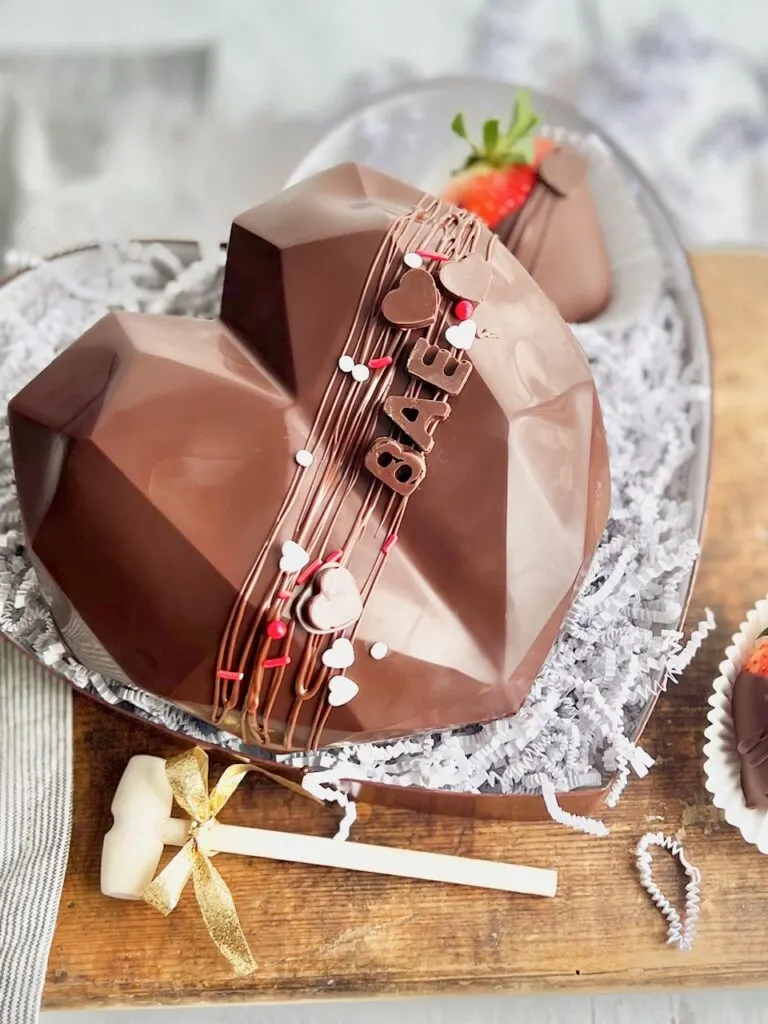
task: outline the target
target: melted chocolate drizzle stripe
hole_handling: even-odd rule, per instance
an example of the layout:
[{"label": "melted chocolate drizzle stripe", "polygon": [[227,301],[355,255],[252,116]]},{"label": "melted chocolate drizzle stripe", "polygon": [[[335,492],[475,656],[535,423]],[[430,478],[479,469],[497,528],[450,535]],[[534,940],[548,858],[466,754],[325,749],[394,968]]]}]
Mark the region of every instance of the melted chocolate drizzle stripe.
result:
[{"label": "melted chocolate drizzle stripe", "polygon": [[[250,599],[268,555],[294,507],[303,483],[307,489],[292,538],[313,558],[323,558],[338,514],[360,480],[363,453],[375,434],[382,403],[394,380],[398,359],[408,345],[411,332],[383,325],[378,314],[381,300],[402,271],[400,254],[416,248],[435,248],[456,260],[474,249],[480,234],[479,222],[463,212],[450,210],[437,220],[443,204],[427,197],[409,214],[393,223],[372,263],[353,317],[345,352],[361,364],[378,355],[391,355],[393,364],[364,385],[335,372],[325,392],[305,446],[318,455],[312,475],[297,468],[273,528],[246,579],[227,622],[217,658],[217,672],[232,662],[239,646],[238,670],[246,678],[248,666],[252,665],[241,721],[243,738],[248,739],[248,730],[261,743],[271,744],[270,718],[286,672],[285,666],[270,670],[270,683],[260,708],[265,672],[262,664],[268,649],[274,657],[271,641],[258,635],[266,620],[280,616],[286,603],[276,593],[290,589],[291,576],[278,572],[249,628],[245,643],[238,643]],[[287,721],[282,745],[290,748],[303,704],[325,691],[332,670],[316,664],[322,647],[333,643],[344,631],[322,635],[308,634],[293,676],[294,700]],[[379,530],[386,535],[397,532],[408,503],[372,477],[345,543],[341,564],[346,564],[380,504]],[[214,714],[217,721],[239,704],[241,686],[238,681],[220,689],[217,678]],[[325,699],[317,702],[307,745],[317,746],[332,708]],[[379,553],[360,591],[364,607],[385,565],[386,555]],[[432,343],[439,343],[448,321],[451,303],[444,301],[438,316],[425,337]],[[295,623],[291,620],[279,652],[287,654],[295,644]],[[420,395],[423,383],[411,377],[406,393],[410,398]],[[457,359],[463,354],[452,350]]]},{"label": "melted chocolate drizzle stripe", "polygon": [[[381,518],[380,532],[387,534],[397,534],[405,513],[409,497],[389,492],[386,506]],[[461,226],[462,232],[457,239],[449,240],[448,247],[453,258],[458,258],[475,250],[480,234],[479,223],[472,221],[455,218]],[[308,745],[311,748],[320,745],[321,736],[332,709],[330,705],[319,703],[314,717]],[[375,562],[361,590],[364,608],[386,563],[386,555],[380,551]],[[442,337],[449,320],[451,303],[442,303],[442,311],[427,336],[429,341],[434,342]],[[406,391],[407,397],[418,397],[426,386],[416,378],[410,378]],[[353,640],[357,632],[358,620],[351,632],[349,639]],[[436,397],[448,398],[447,393],[439,392]],[[452,348],[452,353],[460,359],[461,354]],[[410,442],[410,439],[402,435],[405,441]],[[441,251],[445,251],[444,241]]]},{"label": "melted chocolate drizzle stripe", "polygon": [[[381,527],[386,526],[386,533],[396,532],[396,524],[401,520],[408,500],[390,492],[387,497],[387,506],[381,518]],[[377,481],[369,485],[369,491],[359,513],[357,522],[358,538],[363,534],[378,494],[383,489]],[[316,708],[308,746],[315,746],[319,741],[320,735],[331,710],[330,706],[320,701]],[[385,562],[385,558],[380,555],[362,591],[364,603],[367,598]],[[291,718],[291,727],[285,739],[289,745],[292,740],[293,728],[297,719],[299,709],[295,704]],[[447,317],[444,313],[442,321],[436,324],[434,330],[436,334],[442,331]],[[388,524],[390,509],[395,509],[396,521]],[[321,673],[319,681],[323,686],[330,672]],[[352,632],[350,639],[355,636]],[[314,692],[318,687],[313,687]]]},{"label": "melted chocolate drizzle stripe", "polygon": [[[409,497],[388,492],[386,506],[381,517],[380,531],[388,535],[397,532],[404,516]],[[450,240],[448,246],[451,255],[457,259],[473,250],[479,236],[479,226],[472,222],[466,222],[462,225],[467,237],[459,237],[456,241]],[[320,703],[316,710],[308,744],[309,748],[319,746],[323,730],[332,709],[330,705]],[[386,563],[386,556],[380,552],[361,590],[364,608]],[[444,302],[440,313],[427,335],[429,342],[435,342],[441,338],[448,323],[451,303]],[[407,397],[418,397],[424,388],[424,384],[416,378],[410,378],[406,391]],[[352,641],[357,633],[357,624],[353,627],[350,637]],[[443,239],[440,251],[447,251]],[[410,438],[403,436],[404,441],[410,442]],[[454,348],[453,354],[458,355]]]},{"label": "melted chocolate drizzle stripe", "polygon": [[[375,506],[377,496],[383,490],[377,481],[369,485],[369,491],[365,498],[344,550],[350,551],[355,542],[362,536]],[[297,696],[306,700],[313,696],[325,682],[330,673],[321,671],[317,673],[317,681],[310,689],[303,685],[302,677],[311,664],[311,659],[305,656],[297,674],[296,687]],[[318,713],[324,708],[322,703],[317,706],[309,742],[310,746],[316,744],[324,720],[331,709],[327,706],[325,712],[321,717]],[[291,745],[295,726],[302,701],[295,701],[290,716],[285,738],[286,745]],[[320,645],[321,641],[314,639],[307,645],[307,654]],[[349,483],[347,493],[355,486],[357,473]],[[388,517],[385,511],[382,521],[382,526]],[[357,433],[353,424],[352,435],[356,437]],[[329,527],[332,526],[332,520],[329,516]],[[387,507],[392,507],[391,498]],[[387,387],[381,389],[385,395]],[[367,594],[371,588],[365,588]],[[382,565],[384,560],[379,559]]]}]

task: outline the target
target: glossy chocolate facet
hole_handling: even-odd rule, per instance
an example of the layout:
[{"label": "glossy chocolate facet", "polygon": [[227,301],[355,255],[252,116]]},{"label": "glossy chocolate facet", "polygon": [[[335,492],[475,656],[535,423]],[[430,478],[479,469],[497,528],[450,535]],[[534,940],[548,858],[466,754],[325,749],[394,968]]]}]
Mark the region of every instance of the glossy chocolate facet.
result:
[{"label": "glossy chocolate facet", "polygon": [[562,147],[545,156],[539,169],[537,181],[524,206],[504,219],[496,228],[497,234],[557,307],[561,315],[570,322],[586,322],[601,313],[610,302],[612,287],[611,266],[595,202],[587,177],[585,159],[569,147]]},{"label": "glossy chocolate facet", "polygon": [[[406,269],[402,255],[420,243],[437,249],[450,208],[425,205],[421,192],[381,174],[348,163],[308,180],[236,219],[231,234],[220,322],[117,312],[101,320],[12,400],[10,415],[15,470],[28,545],[56,620],[73,652],[84,664],[169,698],[211,721],[217,648],[231,609],[265,539],[276,536],[247,607],[251,615],[261,606],[295,522],[293,512],[273,531],[330,381],[341,380],[362,395],[379,380],[356,384],[338,370],[339,356],[354,351],[360,315],[393,332],[370,302],[366,283],[376,260],[393,280]],[[518,710],[557,634],[606,522],[610,493],[606,446],[598,401],[587,361],[566,325],[517,261],[487,230],[478,228],[478,244],[492,271],[481,330],[467,355],[473,369],[450,400],[450,416],[437,425],[424,479],[408,499],[396,540],[353,628],[355,698],[330,708],[320,744],[381,739],[494,719]],[[287,744],[284,729],[291,712],[305,632],[286,604],[289,638],[271,641],[277,654],[289,643],[291,658],[271,712],[270,746],[300,748],[308,743],[315,707],[306,705]],[[362,464],[371,442],[395,429],[382,410],[365,443],[342,457],[354,461],[355,483],[329,527],[323,550],[342,548],[372,480]],[[383,547],[375,512],[346,565],[358,584]],[[424,331],[416,330],[394,369],[390,394],[405,394],[407,354]],[[317,447],[307,477],[340,457],[338,451]],[[220,726],[240,733],[242,718],[236,708],[225,715]],[[376,641],[388,645],[388,657],[376,661],[368,652]],[[447,392],[425,386],[424,397],[443,401]],[[412,236],[392,233],[407,217]],[[312,601],[323,588],[309,581],[310,597]],[[444,312],[455,299],[440,295]]]}]

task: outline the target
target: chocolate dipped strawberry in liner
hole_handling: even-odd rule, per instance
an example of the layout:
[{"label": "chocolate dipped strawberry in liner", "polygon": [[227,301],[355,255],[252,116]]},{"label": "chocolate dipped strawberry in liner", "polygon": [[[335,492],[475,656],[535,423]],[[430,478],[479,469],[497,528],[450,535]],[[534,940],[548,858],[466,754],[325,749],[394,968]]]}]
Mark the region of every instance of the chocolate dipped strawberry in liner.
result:
[{"label": "chocolate dipped strawberry in liner", "polygon": [[756,846],[761,853],[768,854],[768,598],[762,598],[750,609],[725,651],[709,697],[708,725],[705,730],[704,761],[705,784],[715,806],[722,810],[726,821],[740,832],[745,841]]},{"label": "chocolate dipped strawberry in liner", "polygon": [[742,786],[747,805],[753,808],[768,809],[768,630],[764,630],[757,639],[754,648],[745,659],[742,669],[734,682],[732,700],[733,720],[738,753],[740,758]]},{"label": "chocolate dipped strawberry in liner", "polygon": [[531,134],[540,121],[531,110],[526,92],[519,94],[510,126],[503,132],[498,118],[484,123],[481,146],[471,142],[461,113],[455,116],[451,130],[470,145],[471,151],[463,167],[456,171],[444,196],[458,206],[479,216],[499,237],[557,307],[563,318],[571,322],[589,321],[603,311],[611,300],[612,273],[604,236],[588,180],[586,159],[570,147]]},{"label": "chocolate dipped strawberry in liner", "polygon": [[250,743],[281,752],[392,738],[492,720],[517,712],[528,694],[584,579],[607,518],[610,494],[606,439],[588,360],[552,304],[479,217],[369,168],[345,163],[304,181],[235,219],[230,238],[218,320],[120,312],[101,319],[11,400],[9,414],[16,482],[28,548],[62,639],[84,666],[168,699]]}]

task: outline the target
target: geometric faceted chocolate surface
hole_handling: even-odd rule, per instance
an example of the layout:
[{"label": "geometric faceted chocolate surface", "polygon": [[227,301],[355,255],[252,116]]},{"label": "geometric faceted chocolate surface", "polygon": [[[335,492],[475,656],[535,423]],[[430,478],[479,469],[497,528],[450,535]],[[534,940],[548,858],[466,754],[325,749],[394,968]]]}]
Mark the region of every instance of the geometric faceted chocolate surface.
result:
[{"label": "geometric faceted chocolate surface", "polygon": [[[301,183],[238,218],[232,227],[220,321],[119,313],[104,318],[61,355],[11,402],[10,419],[15,470],[27,542],[64,640],[84,662],[179,703],[223,727],[279,749],[389,738],[502,717],[519,709],[559,630],[605,525],[611,491],[599,403],[587,361],[563,319],[497,237],[462,213],[378,172],[347,163]],[[445,345],[456,299],[439,288],[438,263],[425,260],[440,292],[435,323],[408,331],[381,316],[382,300],[407,270],[402,256],[417,249],[457,258],[479,252],[491,268],[488,293],[476,311],[476,335],[463,351]],[[298,539],[309,563],[335,557],[359,591],[363,612],[351,628],[322,636],[309,635],[295,613],[298,602],[336,597],[308,577],[311,593],[277,567],[286,543]],[[433,427],[431,451],[420,452],[382,410],[387,395],[406,395],[450,403],[450,413]],[[424,460],[427,473],[405,498],[364,470],[366,451],[381,436]],[[468,359],[472,371],[454,396],[406,373],[408,353],[424,336],[457,365]],[[243,680],[216,683],[217,651],[242,594],[242,637],[253,631],[251,648],[240,639],[219,667]],[[338,369],[343,354],[355,365],[375,364],[365,381]],[[305,534],[298,532],[307,508],[318,515]],[[297,466],[296,452],[309,448],[312,465]],[[382,660],[369,656],[375,642],[389,648]],[[344,610],[322,607],[327,621]],[[312,642],[318,669],[307,665]],[[221,687],[238,699],[221,703]],[[360,609],[350,591],[344,607]]]}]

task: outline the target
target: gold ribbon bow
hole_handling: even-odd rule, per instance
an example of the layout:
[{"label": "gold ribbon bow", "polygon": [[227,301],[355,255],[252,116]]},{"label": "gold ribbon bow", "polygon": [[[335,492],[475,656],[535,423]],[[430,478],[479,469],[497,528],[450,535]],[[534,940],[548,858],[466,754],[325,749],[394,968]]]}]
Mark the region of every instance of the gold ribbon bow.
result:
[{"label": "gold ribbon bow", "polygon": [[229,766],[209,794],[208,783],[208,756],[201,748],[196,747],[166,761],[166,774],[176,801],[191,818],[189,840],[142,893],[143,900],[166,916],[175,908],[188,881],[192,877],[196,898],[211,939],[239,976],[253,973],[257,967],[239,920],[232,895],[226,883],[211,861],[210,833],[218,815],[247,773],[256,772],[310,799],[316,799],[299,785],[256,766],[238,764]]}]

